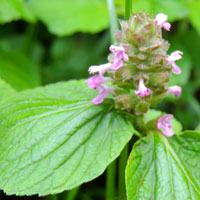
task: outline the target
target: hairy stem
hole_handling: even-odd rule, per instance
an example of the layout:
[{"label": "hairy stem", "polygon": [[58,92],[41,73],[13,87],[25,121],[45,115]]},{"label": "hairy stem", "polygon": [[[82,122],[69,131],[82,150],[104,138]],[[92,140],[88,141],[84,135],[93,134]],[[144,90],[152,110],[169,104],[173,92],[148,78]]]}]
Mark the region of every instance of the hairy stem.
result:
[{"label": "hairy stem", "polygon": [[132,0],[125,0],[125,19],[128,20],[130,16],[130,14],[132,11]]}]

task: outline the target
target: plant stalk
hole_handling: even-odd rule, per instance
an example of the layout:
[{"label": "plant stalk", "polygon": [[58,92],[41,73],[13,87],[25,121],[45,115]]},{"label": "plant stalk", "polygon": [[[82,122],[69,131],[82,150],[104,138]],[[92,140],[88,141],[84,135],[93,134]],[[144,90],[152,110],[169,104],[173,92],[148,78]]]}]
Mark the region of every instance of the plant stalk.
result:
[{"label": "plant stalk", "polygon": [[125,179],[125,170],[128,158],[129,145],[127,144],[120,155],[119,160],[118,176],[118,194],[120,198],[124,196],[126,196],[126,192]]},{"label": "plant stalk", "polygon": [[115,196],[115,188],[116,176],[115,178],[116,174],[116,161],[113,161],[108,167],[106,173],[106,200],[114,200]]},{"label": "plant stalk", "polygon": [[110,31],[111,43],[114,43],[114,35],[116,31],[118,28],[118,24],[116,12],[114,2],[113,0],[107,0],[107,4],[109,13],[110,25]]},{"label": "plant stalk", "polygon": [[69,191],[68,192],[65,198],[65,200],[75,200],[80,189],[80,187],[77,187]]},{"label": "plant stalk", "polygon": [[125,0],[125,19],[128,20],[130,16],[130,14],[132,11],[132,0]]}]

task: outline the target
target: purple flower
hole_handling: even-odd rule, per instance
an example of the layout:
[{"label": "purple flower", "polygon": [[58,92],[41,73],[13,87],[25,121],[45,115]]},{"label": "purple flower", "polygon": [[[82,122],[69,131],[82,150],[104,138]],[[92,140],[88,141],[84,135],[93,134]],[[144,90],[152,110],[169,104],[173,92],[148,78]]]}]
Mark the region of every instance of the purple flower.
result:
[{"label": "purple flower", "polygon": [[182,72],[180,68],[175,64],[175,61],[180,60],[182,57],[183,52],[179,51],[175,51],[173,52],[169,55],[167,59],[168,63],[172,65],[172,72],[175,74],[180,74]]},{"label": "purple flower", "polygon": [[158,13],[160,14],[157,14],[155,20],[154,20],[156,24],[160,26],[165,29],[165,30],[170,31],[171,25],[171,24],[167,22],[167,20],[168,16],[162,13]]},{"label": "purple flower", "polygon": [[139,85],[138,90],[135,91],[135,94],[141,96],[141,97],[145,97],[149,95],[150,93],[150,89],[145,86],[144,84],[144,80],[142,79],[139,80]]},{"label": "purple flower", "polygon": [[159,119],[157,124],[157,128],[160,129],[162,129],[163,133],[167,136],[172,136],[174,135],[174,131],[172,129],[173,126],[170,122],[170,121],[173,116],[174,115],[169,114],[164,116],[160,118]]},{"label": "purple flower", "polygon": [[99,93],[97,97],[95,97],[92,101],[93,104],[99,104],[103,102],[104,98],[106,98],[108,92],[109,93],[113,94],[114,93],[114,89],[105,85],[100,85],[98,89],[99,89]]},{"label": "purple flower", "polygon": [[86,81],[88,85],[88,88],[93,89],[95,89],[97,92],[97,88],[100,86],[101,86],[102,83],[105,83],[111,80],[110,78],[104,77],[101,75],[97,75],[93,76],[87,79],[89,80]]},{"label": "purple flower", "polygon": [[105,63],[107,64],[103,64],[98,66],[90,66],[88,72],[89,70],[90,75],[91,74],[98,72],[99,72],[100,75],[102,75],[108,71],[111,67],[111,64],[109,63]]},{"label": "purple flower", "polygon": [[179,97],[182,90],[183,89],[179,86],[170,86],[172,87],[168,87],[168,92],[166,93],[170,94],[174,94],[176,96],[174,97]]},{"label": "purple flower", "polygon": [[121,46],[119,46],[111,45],[109,49],[109,50],[115,54],[114,57],[113,62],[111,68],[111,69],[116,70],[120,68],[123,64],[122,58],[124,61],[128,61],[128,56],[125,52],[125,48]]}]

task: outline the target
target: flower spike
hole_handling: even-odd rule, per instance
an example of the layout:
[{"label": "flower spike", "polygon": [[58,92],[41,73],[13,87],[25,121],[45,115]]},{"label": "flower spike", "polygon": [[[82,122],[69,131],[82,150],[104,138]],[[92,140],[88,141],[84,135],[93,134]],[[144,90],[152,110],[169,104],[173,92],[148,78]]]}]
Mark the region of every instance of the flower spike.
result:
[{"label": "flower spike", "polygon": [[112,66],[111,63],[105,63],[107,64],[103,64],[98,66],[90,66],[88,72],[89,70],[90,75],[91,74],[98,72],[100,75],[104,75],[104,73],[106,73],[111,67]]},{"label": "flower spike", "polygon": [[107,93],[109,93],[113,94],[114,92],[114,88],[109,87],[105,85],[100,85],[99,88],[99,92],[98,96],[93,99],[92,102],[94,104],[101,104],[106,97],[107,95]]},{"label": "flower spike", "polygon": [[114,70],[118,70],[123,64],[122,58],[124,61],[128,61],[128,56],[125,52],[125,48],[121,46],[119,46],[111,45],[109,49],[109,50],[115,54],[114,57],[112,65],[111,69],[112,68]]},{"label": "flower spike", "polygon": [[176,96],[174,97],[179,97],[181,93],[182,89],[180,86],[170,86],[172,87],[168,87],[168,92],[166,93],[170,94],[174,94]]},{"label": "flower spike", "polygon": [[174,115],[169,114],[164,116],[160,118],[159,119],[157,124],[157,128],[160,129],[162,129],[163,133],[167,136],[169,136],[169,137],[174,135],[174,132],[172,128],[173,126],[170,122],[170,121],[173,116]]},{"label": "flower spike", "polygon": [[111,79],[106,77],[104,77],[100,75],[96,75],[94,76],[93,76],[89,78],[88,79],[86,82],[88,84],[88,88],[97,90],[98,87],[103,83],[109,82]]},{"label": "flower spike", "polygon": [[142,78],[139,80],[139,85],[138,90],[135,91],[135,94],[141,96],[141,97],[145,97],[149,95],[150,93],[150,89],[145,86],[144,81]]},{"label": "flower spike", "polygon": [[180,68],[175,64],[175,61],[180,60],[182,58],[183,52],[179,51],[175,51],[171,53],[167,58],[167,60],[170,65],[172,65],[172,72],[175,74],[180,74],[182,72]]},{"label": "flower spike", "polygon": [[168,31],[170,31],[171,25],[171,24],[167,22],[167,20],[168,16],[162,13],[160,13],[156,16],[155,21],[155,23],[163,28]]}]

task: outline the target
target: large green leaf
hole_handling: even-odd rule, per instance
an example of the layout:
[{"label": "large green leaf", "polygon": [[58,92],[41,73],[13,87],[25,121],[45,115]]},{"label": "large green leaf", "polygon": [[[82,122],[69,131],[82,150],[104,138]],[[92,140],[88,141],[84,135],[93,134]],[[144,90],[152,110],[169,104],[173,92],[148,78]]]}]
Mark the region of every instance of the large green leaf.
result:
[{"label": "large green leaf", "polygon": [[108,14],[107,5],[105,0],[75,0],[71,1],[67,0],[59,0],[55,1],[43,0],[28,0],[28,4],[30,8],[40,20],[42,20],[48,27],[51,32],[60,36],[64,35],[68,35],[79,31],[84,32],[95,33],[100,31],[108,27],[109,21]]},{"label": "large green leaf", "polygon": [[[170,21],[173,21],[179,19],[184,18],[188,16],[188,10],[187,5],[186,5],[184,0],[169,0],[165,1],[159,0],[142,0],[144,1],[138,0],[133,0],[133,11],[136,12],[143,10],[149,13],[153,13],[155,15],[159,13],[163,13],[167,14]],[[177,10],[179,10],[182,12],[177,12]]]},{"label": "large green leaf", "polygon": [[22,18],[28,21],[34,22],[33,21],[35,20],[34,17],[31,12],[28,8],[24,2],[26,0],[0,0],[0,23],[2,23],[9,22],[13,20],[17,20]]},{"label": "large green leaf", "polygon": [[199,21],[200,15],[200,1],[191,1],[189,5],[190,15],[190,20],[193,26],[200,32],[200,19]]},{"label": "large green leaf", "polygon": [[1,49],[0,52],[0,77],[8,83],[14,88],[18,90],[22,90],[24,89],[36,87],[36,86],[40,85],[40,76],[38,66],[35,66],[29,59],[25,57],[22,53],[14,51],[5,51]]},{"label": "large green leaf", "polygon": [[168,200],[195,200],[200,199],[200,133],[193,131],[187,131],[182,135],[169,138],[155,132],[151,132],[147,137],[143,138],[136,143],[135,144],[131,153],[126,170],[126,179],[128,200],[140,200],[138,199],[147,200],[151,199]]},{"label": "large green leaf", "polygon": [[116,111],[112,109],[111,104],[94,105],[90,102],[95,93],[87,89],[87,85],[82,81],[70,81],[72,82],[55,84],[45,87],[21,92],[12,99],[1,105],[0,110],[0,188],[4,190],[7,194],[28,195],[36,194],[43,195],[54,193],[58,193],[64,190],[70,189],[83,183],[91,180],[102,174],[108,165],[118,156],[125,145],[130,139],[134,131],[130,122]]},{"label": "large green leaf", "polygon": [[1,79],[0,80],[0,102],[4,101],[5,100],[15,94],[16,92],[13,88],[9,87],[11,86],[9,85],[4,81]]}]

